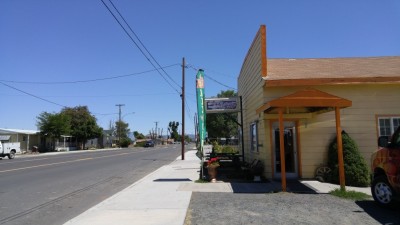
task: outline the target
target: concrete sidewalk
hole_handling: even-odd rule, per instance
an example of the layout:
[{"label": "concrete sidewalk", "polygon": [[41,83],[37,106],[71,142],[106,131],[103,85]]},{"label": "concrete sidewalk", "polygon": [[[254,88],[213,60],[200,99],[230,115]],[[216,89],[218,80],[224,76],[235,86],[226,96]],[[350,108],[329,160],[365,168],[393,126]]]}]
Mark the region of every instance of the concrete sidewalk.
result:
[{"label": "concrete sidewalk", "polygon": [[[231,183],[227,182],[207,183],[194,183],[199,178],[200,160],[195,154],[195,150],[186,152],[184,162],[178,157],[175,161],[168,165],[162,167],[120,192],[93,207],[65,224],[70,225],[79,225],[94,224],[98,225],[107,224],[116,224],[120,225],[129,224],[148,224],[157,225],[159,224],[180,225],[184,224],[186,214],[191,198],[192,192],[212,192],[216,193],[220,192],[241,193],[268,193],[281,191],[281,183],[276,181],[261,183]],[[324,183],[316,181],[299,181],[288,184],[288,192],[294,192],[311,191],[317,194],[322,193],[326,193],[340,186]],[[369,188],[357,188],[347,187],[347,190],[354,190],[372,195]]]},{"label": "concrete sidewalk", "polygon": [[195,155],[196,151],[188,151],[185,155],[185,160],[181,160],[180,157],[170,164],[162,167],[133,184],[127,188],[88,210],[77,217],[64,224],[71,225],[80,225],[94,224],[98,225],[105,224],[116,224],[120,225],[129,224],[162,224],[181,225],[184,223],[186,212],[190,202],[192,192],[179,190],[179,186],[184,183],[192,183],[199,178],[199,174],[200,162],[199,158]]}]

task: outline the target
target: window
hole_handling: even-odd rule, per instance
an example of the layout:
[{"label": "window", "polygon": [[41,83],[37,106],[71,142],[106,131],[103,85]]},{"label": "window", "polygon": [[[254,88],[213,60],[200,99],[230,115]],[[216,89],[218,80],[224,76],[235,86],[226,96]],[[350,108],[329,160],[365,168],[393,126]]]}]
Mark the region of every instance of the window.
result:
[{"label": "window", "polygon": [[379,117],[378,119],[379,137],[381,136],[385,136],[390,137],[400,125],[400,117]]},{"label": "window", "polygon": [[251,151],[255,151],[258,152],[258,142],[257,127],[257,123],[252,123],[250,126],[250,137]]}]

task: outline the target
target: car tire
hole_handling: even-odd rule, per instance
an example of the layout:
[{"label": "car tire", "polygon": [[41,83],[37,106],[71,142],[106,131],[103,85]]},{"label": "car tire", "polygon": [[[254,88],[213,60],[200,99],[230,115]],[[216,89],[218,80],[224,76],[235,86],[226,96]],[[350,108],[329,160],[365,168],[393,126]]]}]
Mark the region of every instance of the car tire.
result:
[{"label": "car tire", "polygon": [[15,157],[16,152],[13,150],[8,154],[8,158],[10,159],[14,159]]},{"label": "car tire", "polygon": [[393,206],[394,202],[395,193],[393,189],[390,185],[386,177],[384,176],[379,176],[375,178],[374,178],[371,185],[371,192],[374,199],[378,204],[386,207],[390,207]]}]

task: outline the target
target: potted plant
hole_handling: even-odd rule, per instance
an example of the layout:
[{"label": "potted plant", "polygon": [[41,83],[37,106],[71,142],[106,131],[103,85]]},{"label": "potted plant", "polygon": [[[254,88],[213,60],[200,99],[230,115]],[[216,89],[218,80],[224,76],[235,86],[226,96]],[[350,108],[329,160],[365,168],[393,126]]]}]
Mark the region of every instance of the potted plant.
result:
[{"label": "potted plant", "polygon": [[264,167],[261,161],[260,160],[256,160],[258,161],[250,168],[251,175],[252,174],[254,177],[253,181],[261,181],[261,176],[264,170]]},{"label": "potted plant", "polygon": [[210,158],[207,163],[208,174],[210,178],[210,181],[214,183],[215,182],[216,182],[217,173],[217,169],[220,165],[219,163],[219,159],[216,157],[212,157],[214,158]]}]

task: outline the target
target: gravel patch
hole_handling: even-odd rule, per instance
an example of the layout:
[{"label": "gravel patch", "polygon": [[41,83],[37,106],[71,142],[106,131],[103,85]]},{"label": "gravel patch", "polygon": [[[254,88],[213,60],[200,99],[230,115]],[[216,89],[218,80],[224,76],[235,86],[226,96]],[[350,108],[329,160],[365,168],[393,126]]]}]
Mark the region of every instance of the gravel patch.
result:
[{"label": "gravel patch", "polygon": [[205,225],[264,224],[310,224],[327,225],[336,224],[340,225],[349,224],[361,224],[365,225],[374,224],[400,224],[400,206],[393,209],[384,209],[375,204],[373,200],[357,201],[348,200],[325,194],[300,194],[288,193],[252,194],[218,193],[209,193],[193,192],[186,220],[185,225]]}]

